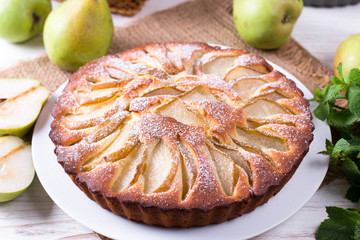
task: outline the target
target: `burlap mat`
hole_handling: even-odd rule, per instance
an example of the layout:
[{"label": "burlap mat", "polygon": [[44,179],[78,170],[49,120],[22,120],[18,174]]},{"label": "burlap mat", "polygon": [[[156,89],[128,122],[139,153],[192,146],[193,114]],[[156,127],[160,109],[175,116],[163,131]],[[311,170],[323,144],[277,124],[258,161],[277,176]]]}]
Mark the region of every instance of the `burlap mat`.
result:
[{"label": "burlap mat", "polygon": [[[152,15],[139,20],[129,26],[121,28],[116,28],[110,53],[116,53],[129,48],[136,46],[154,42],[185,41],[198,41],[226,45],[232,47],[247,49],[281,66],[297,77],[301,81],[312,91],[316,83],[321,86],[327,82],[332,71],[315,58],[307,51],[298,44],[295,40],[291,39],[289,43],[283,47],[275,51],[263,51],[255,49],[241,41],[241,40],[234,26],[232,15],[232,0],[197,0],[185,3],[171,9],[156,13]],[[50,62],[46,55],[32,60],[21,62],[15,66],[0,72],[0,77],[23,77],[39,79],[43,84],[52,91],[56,90],[63,82],[67,80],[69,73],[61,70]]]},{"label": "burlap mat", "polygon": [[[114,37],[110,53],[116,53],[129,48],[148,43],[157,42],[182,41],[198,41],[224,45],[232,47],[246,49],[259,55],[277,64],[290,72],[306,85],[312,91],[316,85],[324,86],[329,81],[329,77],[332,73],[332,70],[325,66],[307,51],[293,39],[283,47],[275,51],[263,51],[255,49],[243,42],[236,31],[233,21],[232,14],[232,0],[195,0],[152,15],[139,20],[126,27],[116,28]],[[63,71],[49,61],[46,55],[32,60],[21,62],[15,66],[0,72],[0,77],[23,77],[39,79],[45,86],[53,92],[64,82],[68,79],[70,73]],[[330,170],[325,181],[328,182],[339,174]]]}]

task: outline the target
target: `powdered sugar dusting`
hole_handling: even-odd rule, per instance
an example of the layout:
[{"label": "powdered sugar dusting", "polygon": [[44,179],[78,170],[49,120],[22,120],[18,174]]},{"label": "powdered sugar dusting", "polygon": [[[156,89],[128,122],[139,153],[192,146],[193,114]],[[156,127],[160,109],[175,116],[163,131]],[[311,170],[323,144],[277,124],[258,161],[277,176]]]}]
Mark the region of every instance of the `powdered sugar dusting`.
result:
[{"label": "powdered sugar dusting", "polygon": [[239,56],[235,61],[235,65],[242,66],[256,66],[256,65],[260,66],[270,72],[271,71],[274,69],[266,62],[266,60],[256,55],[250,54],[246,54]]},{"label": "powdered sugar dusting", "polygon": [[[268,188],[279,184],[284,176],[293,169],[307,150],[312,138],[311,116],[308,104],[293,82],[277,72],[262,58],[240,50],[232,49],[223,50],[201,43],[159,43],[133,49],[114,56],[108,56],[86,65],[73,75],[63,94],[57,101],[52,111],[53,118],[51,139],[56,143],[65,143],[69,146],[57,146],[56,151],[59,162],[63,164],[66,172],[74,176],[88,176],[81,179],[88,181],[104,196],[114,196],[120,201],[136,201],[144,205],[170,209],[176,208],[191,209],[197,208],[209,210],[217,206],[228,205],[237,201],[246,201],[253,195],[249,191],[242,197],[236,197],[244,188],[237,190],[227,196],[224,192],[216,171],[221,171],[221,167],[214,166],[209,149],[210,140],[216,140],[225,147],[238,147],[238,151],[251,167],[252,181],[251,191],[257,194],[266,194]],[[236,133],[236,127],[247,128],[247,117],[242,110],[244,101],[232,87],[233,82],[227,83],[218,75],[201,73],[202,61],[229,56],[236,56],[231,68],[238,66],[255,67],[272,73],[260,76],[268,82],[255,90],[259,92],[276,91],[288,97],[276,101],[295,114],[280,114],[259,119],[252,119],[259,134],[279,136],[287,141],[288,151],[279,151],[275,149],[257,149],[253,146],[243,149],[235,144],[230,136]],[[144,194],[143,190],[149,180],[144,174],[154,147],[159,142],[166,144],[171,154],[166,172],[161,174],[164,179],[157,191]],[[141,164],[137,164],[137,178],[121,191],[116,193],[109,192],[109,185],[112,178],[118,177],[115,170],[124,166],[123,160],[129,155],[136,144],[146,148]],[[157,114],[157,110],[175,100],[180,102],[179,106],[185,106],[189,122],[197,122],[192,127],[173,118],[180,109],[169,108],[175,114],[168,116]],[[123,145],[116,154],[114,162],[110,164],[100,159],[101,153],[105,152],[112,143],[124,136]],[[83,175],[81,168],[90,157],[94,159],[93,163],[99,165],[93,176],[99,177],[101,173],[107,174],[107,180],[97,182],[92,176],[92,170]],[[212,99],[202,99],[201,91],[191,100],[185,95],[197,90],[200,86],[205,87]],[[181,199],[182,184],[186,177],[184,169],[195,179],[188,180],[188,192],[185,198]],[[86,96],[86,92],[114,87],[114,91],[102,92],[90,98]],[[106,101],[110,102],[115,99],[115,107],[103,112],[95,110],[106,108]],[[187,150],[193,164],[181,160],[184,149]],[[232,189],[236,189],[237,179],[230,183]],[[70,115],[76,123],[70,123],[65,121]],[[151,96],[145,93],[164,88]],[[223,152],[232,162],[231,156]],[[240,142],[245,145],[250,143]]]}]

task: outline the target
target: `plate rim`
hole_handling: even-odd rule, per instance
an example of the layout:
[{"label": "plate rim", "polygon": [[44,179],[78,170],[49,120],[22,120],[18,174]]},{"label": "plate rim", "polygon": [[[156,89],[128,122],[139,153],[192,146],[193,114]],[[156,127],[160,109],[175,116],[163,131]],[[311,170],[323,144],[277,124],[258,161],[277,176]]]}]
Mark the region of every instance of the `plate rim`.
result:
[{"label": "plate rim", "polygon": [[[147,234],[148,239],[168,239],[170,236],[175,239],[172,232],[182,232],[181,240],[185,235],[190,239],[208,239],[212,237],[220,237],[213,234],[219,231],[210,230],[213,229],[223,228],[222,233],[230,227],[221,227],[228,225],[236,225],[235,222],[244,222],[246,218],[254,219],[252,216],[260,215],[261,209],[266,209],[273,205],[272,202],[284,195],[288,186],[297,179],[304,162],[304,160],[308,157],[311,150],[319,152],[324,149],[313,150],[319,138],[323,139],[325,144],[325,138],[331,139],[331,135],[329,126],[315,117],[312,120],[315,126],[314,135],[314,139],[310,145],[309,150],[294,174],[277,195],[271,197],[267,203],[257,207],[255,211],[246,214],[233,220],[218,224],[214,224],[202,227],[197,227],[182,229],[169,229],[132,222],[127,219],[118,216],[109,211],[102,208],[95,202],[89,199],[70,179],[58,162],[53,151],[54,147],[49,137],[47,132],[46,136],[53,146],[51,150],[52,156],[55,160],[57,170],[61,169],[63,173],[62,179],[68,178],[68,182],[70,181],[74,188],[70,191],[77,191],[76,195],[87,204],[87,208],[92,209],[97,214],[104,214],[108,218],[114,220],[114,216],[131,229],[140,229],[140,235],[127,235],[125,239],[136,239],[144,234]],[[34,132],[32,139],[32,152],[34,164],[40,182],[52,200],[67,214],[78,222],[92,230],[105,236],[116,239],[125,237],[124,232],[121,232],[121,236],[113,231],[108,232],[108,225],[101,227],[94,225],[96,221],[92,221],[84,218],[78,213],[74,213],[75,208],[69,207],[69,203],[65,203],[56,191],[64,192],[64,189],[52,188],[47,175],[42,163],[39,159],[40,152],[45,150],[37,139],[44,137],[42,132],[44,127],[50,130],[50,126],[44,126],[44,123],[48,123],[52,118],[49,111],[56,99],[61,93],[67,82],[65,82],[51,95],[48,101],[43,108],[35,125]],[[245,239],[257,236],[279,225],[295,213],[306,204],[310,198],[314,195],[325,176],[328,169],[329,157],[316,154],[317,158],[321,160],[322,168],[317,177],[316,185],[314,184],[306,197],[303,197],[301,203],[296,207],[292,207],[290,213],[286,214],[278,219],[275,218],[275,222],[265,224],[261,222],[257,222],[260,226],[260,230],[249,231],[242,236],[237,234],[236,239]],[[305,85],[286,70],[270,61],[265,60],[277,70],[295,82],[297,87],[304,93],[304,98],[308,99],[313,97],[312,93]],[[320,128],[327,130],[326,134],[322,133],[317,136],[315,134]],[[78,208],[79,212],[89,211],[83,207]],[[311,102],[310,109],[314,109],[316,104]],[[203,235],[204,232],[211,232],[211,234],[207,234]],[[78,196],[80,192],[84,197]],[[200,238],[198,232],[202,233]],[[267,210],[262,210],[262,212],[267,212]],[[206,231],[202,228],[207,228]],[[155,236],[153,233],[155,229]],[[156,230],[161,229],[161,231]]]}]

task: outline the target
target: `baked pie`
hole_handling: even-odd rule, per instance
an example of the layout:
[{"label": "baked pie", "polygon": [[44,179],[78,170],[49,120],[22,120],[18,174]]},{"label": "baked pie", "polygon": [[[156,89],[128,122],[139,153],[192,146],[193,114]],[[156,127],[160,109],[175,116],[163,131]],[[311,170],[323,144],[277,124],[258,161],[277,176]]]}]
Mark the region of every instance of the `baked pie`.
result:
[{"label": "baked pie", "polygon": [[307,152],[312,138],[313,126],[308,102],[293,82],[277,71],[262,58],[243,50],[217,47],[201,43],[177,43],[150,44],[131,49],[115,55],[110,55],[88,63],[71,76],[69,82],[53,107],[50,137],[56,147],[55,151],[58,161],[77,186],[91,199],[116,214],[143,223],[168,227],[188,227],[222,222],[250,212],[276,194],[291,177]]}]

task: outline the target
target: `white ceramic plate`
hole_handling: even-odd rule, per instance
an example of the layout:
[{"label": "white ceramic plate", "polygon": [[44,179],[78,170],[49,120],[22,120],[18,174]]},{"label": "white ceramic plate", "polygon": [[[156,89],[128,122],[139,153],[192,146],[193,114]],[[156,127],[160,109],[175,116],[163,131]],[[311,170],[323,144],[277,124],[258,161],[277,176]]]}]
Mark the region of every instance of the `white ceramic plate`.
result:
[{"label": "white ceramic plate", "polygon": [[[57,161],[54,151],[54,146],[49,137],[51,118],[50,111],[57,97],[61,94],[64,84],[50,98],[41,113],[35,127],[32,142],[32,153],[37,174],[44,188],[57,205],[73,218],[87,227],[105,236],[116,239],[124,239],[128,240],[135,239],[160,240],[188,240],[237,239],[237,240],[250,238],[260,234],[276,226],[292,215],[306,203],[316,191],[320,185],[327,171],[329,158],[316,153],[325,149],[325,139],[331,139],[330,129],[325,123],[315,118],[313,120],[315,126],[314,137],[308,153],[291,179],[277,195],[271,198],[269,202],[259,207],[254,211],[232,220],[220,224],[183,229],[167,229],[159,227],[148,226],[140,223],[136,223],[115,215],[111,212],[103,209],[95,202],[89,199],[71,180]],[[313,97],[311,93],[300,81],[277,65],[270,63],[277,69],[296,82],[297,86],[304,92],[305,98],[309,99]],[[311,110],[315,109],[315,104],[311,102]]]}]

